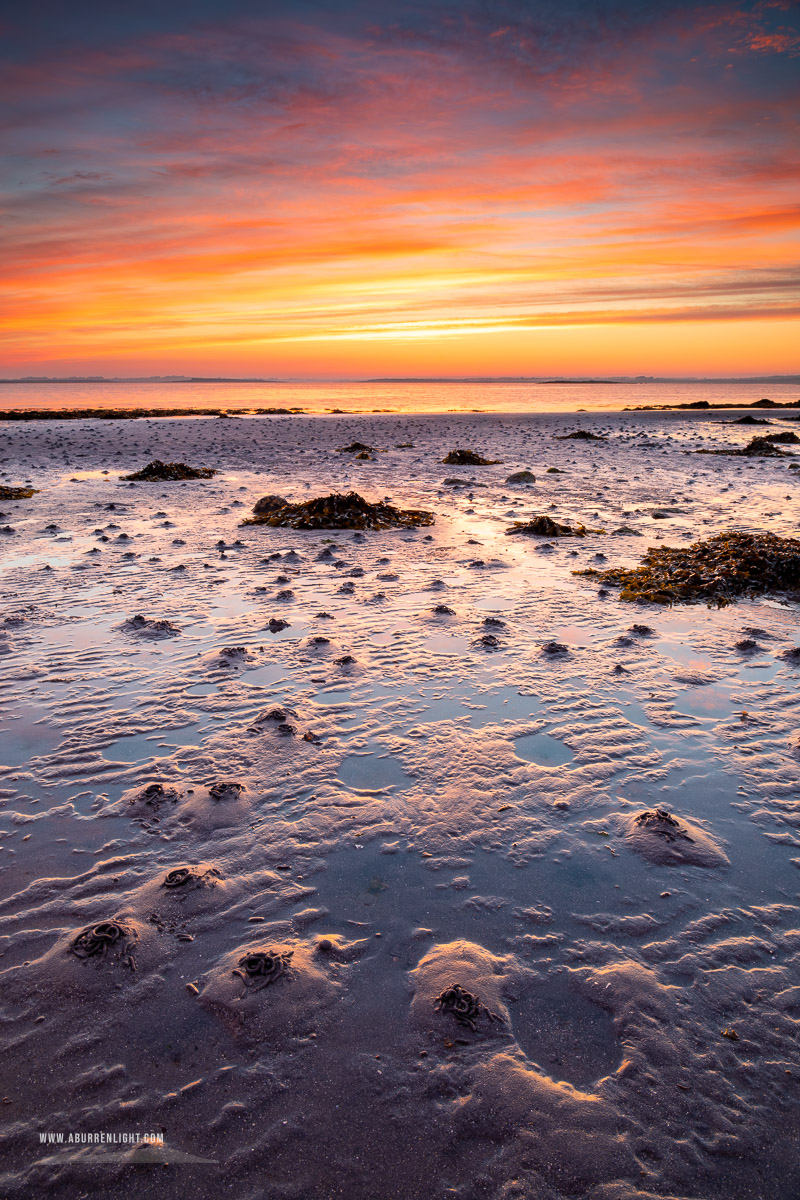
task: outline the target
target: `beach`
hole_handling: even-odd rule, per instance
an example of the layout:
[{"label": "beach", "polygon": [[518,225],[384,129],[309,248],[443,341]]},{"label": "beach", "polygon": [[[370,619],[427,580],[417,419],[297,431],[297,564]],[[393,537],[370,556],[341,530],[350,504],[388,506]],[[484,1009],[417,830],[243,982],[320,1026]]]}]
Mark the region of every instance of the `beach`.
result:
[{"label": "beach", "polygon": [[[729,455],[758,435],[800,432],[794,412],[757,412],[758,428],[735,423],[744,412],[393,413],[4,422],[1,485],[35,489],[27,498],[0,500],[0,971],[3,1116],[0,1195],[83,1195],[397,1200],[783,1199],[799,1192],[800,712],[797,597],[776,592],[713,605],[627,603],[602,572],[635,565],[650,547],[683,547],[726,531],[797,536],[800,451],[788,440],[773,457]],[[309,529],[243,523],[264,495],[298,502],[346,492],[434,518],[396,528]],[[154,482],[121,480],[156,460],[216,471],[210,478]],[[512,532],[539,515],[568,528],[568,535]],[[486,458],[487,464],[442,462],[457,449]],[[88,1131],[109,1135],[100,1143],[67,1140]]]}]

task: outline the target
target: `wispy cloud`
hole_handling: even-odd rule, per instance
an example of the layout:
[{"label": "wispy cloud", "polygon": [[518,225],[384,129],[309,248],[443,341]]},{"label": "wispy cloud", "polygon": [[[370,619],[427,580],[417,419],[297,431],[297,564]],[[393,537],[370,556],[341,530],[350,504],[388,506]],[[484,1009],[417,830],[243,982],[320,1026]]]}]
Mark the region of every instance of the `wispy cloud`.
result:
[{"label": "wispy cloud", "polygon": [[[633,345],[643,325],[707,322],[721,358],[730,351],[725,326],[746,320],[789,327],[797,316],[797,124],[797,8],[782,1],[741,5],[548,3],[446,4],[330,8],[307,2],[292,20],[244,2],[222,9],[208,3],[169,6],[163,18],[118,18],[97,6],[96,21],[36,39],[19,16],[10,34],[16,59],[0,71],[6,165],[0,211],[6,306],[0,352],[9,364],[52,368],[58,361],[151,362],[271,370],[279,343],[281,370],[359,372],[379,343],[425,341],[440,346],[438,371],[456,370],[452,339],[505,337],[504,347],[524,360],[529,330],[570,329],[579,340],[588,328],[626,324]],[[327,355],[331,340],[347,344],[347,359]],[[771,367],[753,346],[753,369]]]}]

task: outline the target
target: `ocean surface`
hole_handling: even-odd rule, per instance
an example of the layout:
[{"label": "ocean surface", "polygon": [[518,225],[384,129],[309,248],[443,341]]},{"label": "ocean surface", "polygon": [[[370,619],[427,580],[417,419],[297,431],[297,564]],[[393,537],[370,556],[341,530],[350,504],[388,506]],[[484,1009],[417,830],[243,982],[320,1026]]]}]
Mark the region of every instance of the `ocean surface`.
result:
[{"label": "ocean surface", "polygon": [[746,405],[765,397],[782,402],[800,400],[800,384],[703,382],[583,383],[463,382],[395,382],[209,383],[129,382],[9,383],[0,385],[0,411],[12,409],[137,408],[179,408],[240,409],[263,407],[302,408],[310,413],[379,411],[444,413],[450,411],[519,412],[617,411],[629,406],[692,403],[698,401]]}]

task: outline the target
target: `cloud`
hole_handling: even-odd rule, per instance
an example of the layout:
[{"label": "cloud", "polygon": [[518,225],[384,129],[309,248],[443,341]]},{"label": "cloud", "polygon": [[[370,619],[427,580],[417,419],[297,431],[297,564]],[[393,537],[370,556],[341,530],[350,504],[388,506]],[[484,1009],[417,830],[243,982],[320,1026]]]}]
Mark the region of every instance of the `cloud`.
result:
[{"label": "cloud", "polygon": [[78,340],[102,351],[125,325],[164,339],[171,331],[224,331],[225,344],[244,343],[266,325],[275,339],[411,337],[571,324],[694,320],[700,310],[718,322],[791,316],[796,274],[784,272],[800,222],[796,199],[797,81],[790,63],[798,38],[796,8],[780,3],[687,5],[683,3],[517,2],[296,6],[235,3],[224,10],[212,1],[144,7],[124,16],[90,4],[71,25],[52,7],[52,24],[39,39],[15,13],[9,39],[17,59],[0,72],[8,161],[0,227],[15,337],[33,346],[45,318],[53,344]]}]

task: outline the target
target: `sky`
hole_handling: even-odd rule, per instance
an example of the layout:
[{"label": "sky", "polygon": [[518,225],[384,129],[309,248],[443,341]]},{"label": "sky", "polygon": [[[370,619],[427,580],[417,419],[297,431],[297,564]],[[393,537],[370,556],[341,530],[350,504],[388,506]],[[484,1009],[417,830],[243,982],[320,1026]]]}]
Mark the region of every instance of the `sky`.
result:
[{"label": "sky", "polygon": [[688,4],[670,0],[481,0],[349,3],[345,0],[173,0],[127,4],[30,0],[0,14],[0,263],[0,374],[186,374],[320,378],[395,376],[666,374],[735,375],[800,372],[799,196],[800,4],[793,0]]}]

